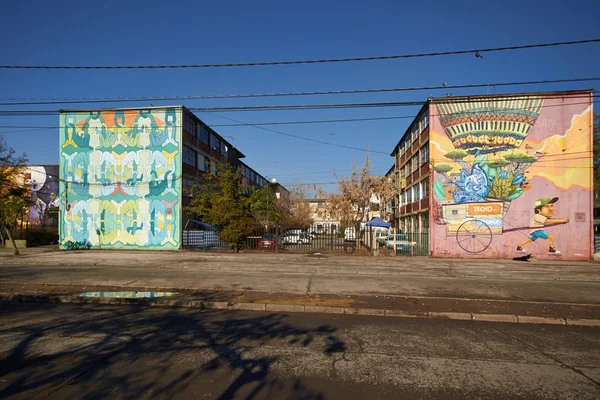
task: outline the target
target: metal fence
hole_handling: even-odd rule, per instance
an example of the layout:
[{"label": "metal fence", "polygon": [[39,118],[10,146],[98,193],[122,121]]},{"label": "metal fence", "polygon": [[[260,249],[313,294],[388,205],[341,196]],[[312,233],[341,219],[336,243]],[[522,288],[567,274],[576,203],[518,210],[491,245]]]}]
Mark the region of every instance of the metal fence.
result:
[{"label": "metal fence", "polygon": [[[312,254],[316,253],[335,254],[353,253],[366,255],[376,253],[381,255],[416,256],[424,256],[429,255],[429,232],[406,233],[398,230],[396,238],[396,250],[394,254],[394,243],[392,230],[365,227],[357,231],[353,228],[342,228],[333,232],[318,232],[304,228],[280,226],[272,226],[270,227],[256,227],[245,239],[241,247],[243,251],[294,253]],[[217,231],[187,230],[183,232],[183,248],[204,251],[224,251],[231,250],[227,245],[219,240]]]},{"label": "metal fence", "polygon": [[182,240],[182,246],[186,249],[220,251],[227,248],[226,243],[219,241],[218,234],[216,231],[204,230],[187,230],[183,231]]}]

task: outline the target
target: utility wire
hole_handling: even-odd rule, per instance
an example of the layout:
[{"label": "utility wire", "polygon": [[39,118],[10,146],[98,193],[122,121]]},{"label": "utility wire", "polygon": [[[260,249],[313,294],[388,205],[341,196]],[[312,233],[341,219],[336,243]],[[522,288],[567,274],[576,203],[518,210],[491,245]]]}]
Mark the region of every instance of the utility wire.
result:
[{"label": "utility wire", "polygon": [[572,45],[600,42],[600,38],[571,41],[541,43],[513,46],[468,49],[460,50],[437,52],[379,56],[326,59],[293,60],[287,61],[271,61],[236,63],[218,63],[170,65],[111,65],[107,66],[91,65],[0,65],[0,69],[86,69],[90,70],[107,69],[174,69],[207,68],[234,67],[247,67],[281,65],[288,65],[330,63],[383,60],[416,58],[468,54],[476,54],[504,51]]},{"label": "utility wire", "polygon": [[216,114],[210,113],[221,118],[229,120],[259,129],[274,133],[307,141],[323,144],[331,146],[349,149],[388,155],[390,152],[386,152],[368,149],[350,146],[333,143],[315,139],[308,138],[271,129],[237,120],[232,118],[223,116]]},{"label": "utility wire", "polygon": [[[343,119],[325,120],[317,120],[295,121],[269,122],[263,122],[253,123],[253,125],[291,125],[308,124],[329,123],[350,122],[369,121],[403,119],[414,119],[415,115],[409,115],[405,116],[395,116],[385,117],[363,118]],[[0,129],[26,128],[49,129],[54,129],[65,128],[57,125],[52,126],[20,125],[0,125]],[[210,124],[209,127],[238,127],[242,126],[246,128],[247,124],[236,123],[234,124]],[[7,133],[5,132],[0,132],[1,133]]]},{"label": "utility wire", "polygon": [[[191,111],[214,112],[266,111],[299,110],[332,109],[377,108],[386,107],[418,106],[422,106],[427,102],[419,101],[405,101],[401,102],[348,103],[316,104],[290,105],[274,105],[252,106],[224,107],[203,107],[187,108]],[[432,104],[441,103],[449,103],[456,104],[465,103],[484,102],[484,100],[501,98],[515,100],[528,100],[566,97],[570,99],[581,98],[599,98],[600,94],[582,94],[576,95],[565,92],[550,92],[543,94],[530,94],[522,93],[514,95],[504,96],[500,95],[496,96],[483,96],[479,95],[469,96],[461,96],[458,98],[447,97],[431,98]],[[39,116],[54,115],[65,110],[0,110],[0,116]],[[554,105],[546,105],[545,108],[551,107],[564,106],[563,104],[558,104]],[[582,103],[572,103],[569,105],[582,104],[587,104],[587,101]]]},{"label": "utility wire", "polygon": [[235,94],[187,96],[167,96],[131,97],[77,98],[73,97],[69,98],[6,98],[0,99],[0,101],[4,101],[0,106],[17,105],[73,104],[96,103],[111,103],[145,101],[155,101],[219,99],[246,98],[279,97],[301,96],[324,95],[362,94],[371,93],[378,93],[431,90],[476,88],[495,86],[508,86],[531,85],[558,83],[570,83],[581,82],[600,81],[600,77],[589,77],[587,78],[576,78],[547,80],[488,83],[469,84],[459,85],[448,85],[396,88],[354,89],[349,90],[323,91],[287,92],[273,93]]}]

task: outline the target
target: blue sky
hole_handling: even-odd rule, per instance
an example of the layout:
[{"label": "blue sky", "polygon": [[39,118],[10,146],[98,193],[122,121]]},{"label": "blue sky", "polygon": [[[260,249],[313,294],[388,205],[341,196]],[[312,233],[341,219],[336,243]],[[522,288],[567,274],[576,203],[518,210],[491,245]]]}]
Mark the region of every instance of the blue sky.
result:
[{"label": "blue sky", "polygon": [[[587,1],[442,1],[418,2],[382,1],[253,1],[201,2],[123,1],[85,2],[72,0],[51,2],[41,1],[30,2],[6,1],[1,6],[3,22],[0,26],[0,65],[131,65],[217,63],[355,57],[442,51],[600,38],[597,17],[600,13],[600,2]],[[488,53],[481,59],[468,55],[366,62],[239,68],[140,70],[0,70],[0,98],[181,96],[380,88],[538,80],[599,76],[600,43],[549,48]],[[363,164],[365,152],[317,144],[247,126],[214,128],[248,156],[245,161],[260,173],[289,185],[333,182],[332,170],[347,174],[354,162]],[[374,173],[384,174],[394,162],[389,154],[410,122],[410,118],[381,121],[265,126],[270,129],[314,139],[384,152],[371,154]],[[329,103],[352,103],[424,100],[429,96],[501,93],[511,92],[597,88],[598,82],[582,83],[368,94],[216,100],[152,101],[153,105],[183,104],[189,107]],[[27,153],[32,164],[58,164],[58,128],[32,130],[31,126],[58,126],[58,116],[38,116],[14,117],[0,116],[0,126],[20,126],[16,128],[0,128],[0,133],[15,150]],[[419,107],[409,107],[324,110],[197,113],[208,125],[232,123],[223,116],[248,123],[382,117],[415,115]],[[0,110],[111,107],[111,103],[74,105],[0,106]],[[148,103],[134,102],[115,106],[142,106]]]}]

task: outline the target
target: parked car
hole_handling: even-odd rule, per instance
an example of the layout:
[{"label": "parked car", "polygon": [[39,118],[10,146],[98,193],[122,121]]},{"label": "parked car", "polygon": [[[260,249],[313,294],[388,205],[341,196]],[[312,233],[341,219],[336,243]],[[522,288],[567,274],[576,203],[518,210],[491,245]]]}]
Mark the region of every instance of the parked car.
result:
[{"label": "parked car", "polygon": [[262,250],[275,250],[277,246],[276,239],[276,235],[274,234],[264,234],[258,242],[257,249]]},{"label": "parked car", "polygon": [[286,232],[286,236],[288,234],[293,234],[304,235],[310,238],[310,240],[314,240],[316,235],[316,233],[314,232],[307,232],[307,230],[303,229],[291,229]]},{"label": "parked car", "polygon": [[289,232],[284,235],[283,239],[283,243],[286,244],[310,244],[312,240],[311,236],[303,232],[301,233],[294,232],[292,233]]},{"label": "parked car", "polygon": [[345,229],[344,234],[344,240],[347,241],[354,241],[356,237],[355,232],[355,228],[353,227],[349,227]]},{"label": "parked car", "polygon": [[375,239],[377,244],[381,247],[385,246],[389,236],[390,236],[388,231],[387,229],[385,230],[377,230],[375,233]]},{"label": "parked car", "polygon": [[[402,233],[397,233],[396,236],[396,250],[407,251],[409,251],[410,247],[410,242],[407,235],[406,235]],[[394,249],[394,235],[389,235],[387,238],[386,243],[386,247],[390,249]]]}]

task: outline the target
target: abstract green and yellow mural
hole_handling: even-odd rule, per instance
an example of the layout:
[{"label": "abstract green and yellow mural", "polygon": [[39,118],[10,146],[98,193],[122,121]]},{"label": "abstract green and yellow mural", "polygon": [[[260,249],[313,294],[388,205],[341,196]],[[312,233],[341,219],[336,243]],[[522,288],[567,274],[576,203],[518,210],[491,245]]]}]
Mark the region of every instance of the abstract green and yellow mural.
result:
[{"label": "abstract green and yellow mural", "polygon": [[59,224],[61,248],[85,247],[116,248],[135,248],[172,250],[180,248],[181,194],[181,131],[182,109],[178,107],[165,108],[83,111],[64,111],[60,113],[60,219]]}]

